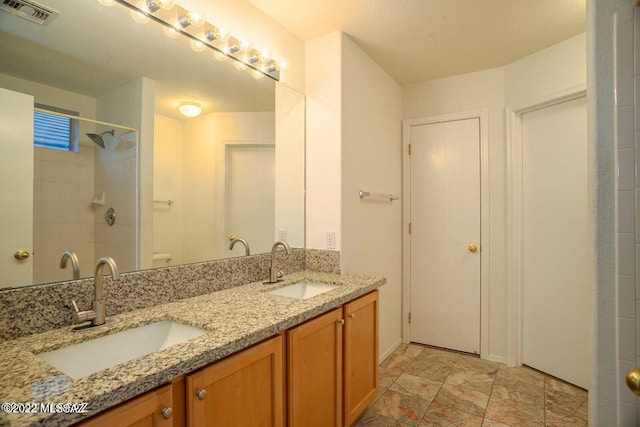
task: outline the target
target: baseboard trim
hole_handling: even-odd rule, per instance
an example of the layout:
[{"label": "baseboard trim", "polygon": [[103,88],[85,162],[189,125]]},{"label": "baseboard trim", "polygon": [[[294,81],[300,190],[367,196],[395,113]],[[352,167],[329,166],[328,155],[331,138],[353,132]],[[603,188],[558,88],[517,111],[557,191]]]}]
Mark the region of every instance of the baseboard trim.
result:
[{"label": "baseboard trim", "polygon": [[486,360],[497,362],[501,363],[506,364],[506,357],[490,354],[486,356]]},{"label": "baseboard trim", "polygon": [[379,362],[381,362],[384,360],[399,347],[402,343],[402,339],[398,339],[394,344],[382,353],[379,353]]}]

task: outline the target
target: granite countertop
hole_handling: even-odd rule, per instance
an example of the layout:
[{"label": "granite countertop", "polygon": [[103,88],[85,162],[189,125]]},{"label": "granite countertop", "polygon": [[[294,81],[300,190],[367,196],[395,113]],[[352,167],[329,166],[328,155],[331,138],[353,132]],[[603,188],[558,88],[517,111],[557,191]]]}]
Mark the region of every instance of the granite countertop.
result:
[{"label": "granite countertop", "polygon": [[[87,403],[87,414],[48,413],[8,414],[0,411],[0,426],[67,426],[134,397],[163,384],[176,377],[196,370],[352,300],[377,288],[385,283],[386,279],[370,276],[332,274],[303,271],[285,276],[285,281],[271,285],[256,282],[175,302],[113,316],[119,322],[79,333],[68,327],[4,342],[0,348],[0,402],[37,403],[39,413],[40,403]],[[172,320],[206,330],[204,335],[82,378],[73,380],[35,355],[160,320]],[[337,289],[303,300],[266,294],[270,290],[301,281],[306,280],[340,285]]]}]

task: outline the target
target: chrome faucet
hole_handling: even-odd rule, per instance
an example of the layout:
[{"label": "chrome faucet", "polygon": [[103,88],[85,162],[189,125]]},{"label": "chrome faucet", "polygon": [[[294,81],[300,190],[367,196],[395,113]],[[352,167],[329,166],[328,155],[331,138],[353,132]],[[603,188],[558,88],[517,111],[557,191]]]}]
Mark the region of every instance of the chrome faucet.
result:
[{"label": "chrome faucet", "polygon": [[274,283],[281,281],[282,273],[276,270],[275,265],[275,257],[278,246],[282,246],[286,251],[288,256],[291,254],[291,250],[289,246],[285,241],[282,240],[275,243],[272,248],[271,253],[271,264],[269,272],[269,280],[264,282],[265,284]]},{"label": "chrome faucet", "polygon": [[92,310],[80,311],[75,301],[72,301],[74,323],[78,323],[86,321],[91,321],[91,326],[96,326],[103,325],[106,321],[106,309],[104,297],[104,288],[102,280],[103,270],[106,264],[110,270],[114,281],[120,280],[119,272],[115,262],[111,257],[104,257],[99,259],[95,269],[94,286],[94,299],[92,303]]},{"label": "chrome faucet", "polygon": [[72,266],[73,275],[73,279],[76,280],[80,278],[79,263],[77,255],[72,251],[65,251],[61,258],[59,267],[64,270],[67,266],[67,262],[70,261]]},{"label": "chrome faucet", "polygon": [[245,256],[251,255],[250,254],[250,250],[248,242],[245,239],[241,238],[237,238],[232,236],[231,238],[230,236],[230,241],[229,250],[232,250],[235,245],[235,244],[239,242],[243,244],[245,248]]}]

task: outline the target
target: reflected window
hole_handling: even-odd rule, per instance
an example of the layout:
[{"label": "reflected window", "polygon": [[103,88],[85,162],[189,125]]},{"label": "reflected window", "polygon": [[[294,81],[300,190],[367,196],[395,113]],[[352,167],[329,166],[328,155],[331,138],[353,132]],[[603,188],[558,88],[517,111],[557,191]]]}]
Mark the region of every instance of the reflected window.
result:
[{"label": "reflected window", "polygon": [[77,151],[78,143],[78,121],[67,116],[79,116],[80,113],[40,104],[36,104],[37,108],[48,111],[34,111],[34,144],[36,147],[67,151]]}]

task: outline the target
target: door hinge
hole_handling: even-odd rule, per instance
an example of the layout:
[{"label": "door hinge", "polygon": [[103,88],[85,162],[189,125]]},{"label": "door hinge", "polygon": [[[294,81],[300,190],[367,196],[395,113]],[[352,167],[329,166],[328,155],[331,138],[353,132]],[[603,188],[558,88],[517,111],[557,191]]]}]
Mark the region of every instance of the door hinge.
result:
[{"label": "door hinge", "polygon": [[412,144],[408,144],[408,155],[411,155],[412,153]]},{"label": "door hinge", "polygon": [[408,315],[408,322],[410,325],[411,321],[411,312],[409,312]]},{"label": "door hinge", "polygon": [[412,225],[411,221],[408,225],[408,233],[411,234],[412,232]]}]

